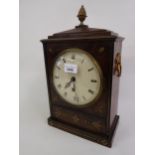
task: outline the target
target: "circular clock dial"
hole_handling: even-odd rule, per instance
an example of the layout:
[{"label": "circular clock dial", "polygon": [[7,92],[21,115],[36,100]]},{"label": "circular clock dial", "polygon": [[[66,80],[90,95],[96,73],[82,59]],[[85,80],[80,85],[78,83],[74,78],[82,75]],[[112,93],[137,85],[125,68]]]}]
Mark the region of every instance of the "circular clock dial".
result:
[{"label": "circular clock dial", "polygon": [[93,102],[95,100],[96,100],[99,95],[101,91],[101,71],[98,64],[97,63],[93,57],[88,53],[80,49],[76,49],[72,48],[71,49],[67,49],[60,54],[56,60],[54,65],[53,72],[53,84],[58,94],[66,101],[71,104],[79,106],[86,105]]}]

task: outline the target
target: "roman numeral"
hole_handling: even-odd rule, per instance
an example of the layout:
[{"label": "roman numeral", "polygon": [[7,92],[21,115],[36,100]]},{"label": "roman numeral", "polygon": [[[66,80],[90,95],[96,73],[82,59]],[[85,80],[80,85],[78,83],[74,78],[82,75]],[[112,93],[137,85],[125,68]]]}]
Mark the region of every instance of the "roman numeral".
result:
[{"label": "roman numeral", "polygon": [[85,96],[82,96],[83,99],[86,100]]},{"label": "roman numeral", "polygon": [[56,79],[60,79],[58,78],[60,77],[55,75],[54,78]]},{"label": "roman numeral", "polygon": [[67,92],[65,92],[64,94],[65,98],[67,96]]},{"label": "roman numeral", "polygon": [[93,83],[97,83],[97,80],[92,79],[91,82]]},{"label": "roman numeral", "polygon": [[66,60],[64,58],[62,59],[65,64],[66,62]]},{"label": "roman numeral", "polygon": [[58,84],[57,87],[60,88],[61,88],[61,84]]},{"label": "roman numeral", "polygon": [[77,102],[79,102],[79,97],[78,96],[74,96],[73,100]]},{"label": "roman numeral", "polygon": [[94,68],[93,67],[89,69],[88,68],[88,72],[92,71]]},{"label": "roman numeral", "polygon": [[82,59],[81,64],[85,63],[84,62],[84,59]]},{"label": "roman numeral", "polygon": [[88,89],[88,92],[92,94],[94,94],[94,91],[90,89]]},{"label": "roman numeral", "polygon": [[71,59],[75,59],[75,55],[73,54],[71,58]]},{"label": "roman numeral", "polygon": [[58,65],[57,67],[56,65],[57,69],[61,70],[61,69]]}]

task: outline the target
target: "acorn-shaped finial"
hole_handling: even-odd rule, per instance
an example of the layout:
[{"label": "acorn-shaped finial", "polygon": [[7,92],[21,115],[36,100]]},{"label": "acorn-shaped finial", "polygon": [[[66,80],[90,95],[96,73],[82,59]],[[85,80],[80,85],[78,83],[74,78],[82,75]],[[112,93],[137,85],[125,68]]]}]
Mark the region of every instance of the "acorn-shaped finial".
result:
[{"label": "acorn-shaped finial", "polygon": [[86,11],[83,5],[82,5],[79,11],[77,16],[80,21],[80,25],[83,25],[83,23],[86,17],[87,17],[86,12]]}]

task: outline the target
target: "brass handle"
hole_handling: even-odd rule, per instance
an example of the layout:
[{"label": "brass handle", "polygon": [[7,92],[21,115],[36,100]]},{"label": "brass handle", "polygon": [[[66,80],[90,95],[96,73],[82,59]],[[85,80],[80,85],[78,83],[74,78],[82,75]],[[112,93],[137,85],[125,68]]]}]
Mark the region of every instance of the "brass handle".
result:
[{"label": "brass handle", "polygon": [[121,75],[122,70],[121,59],[121,54],[119,53],[117,53],[115,59],[114,64],[115,62],[114,69],[114,74],[118,77],[122,76]]}]

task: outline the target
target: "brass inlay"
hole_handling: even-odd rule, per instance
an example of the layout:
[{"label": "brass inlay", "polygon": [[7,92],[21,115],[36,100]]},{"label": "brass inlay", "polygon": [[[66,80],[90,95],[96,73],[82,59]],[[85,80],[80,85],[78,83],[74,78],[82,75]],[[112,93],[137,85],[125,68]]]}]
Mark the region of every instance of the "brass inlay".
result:
[{"label": "brass inlay", "polygon": [[80,118],[79,120],[79,117],[76,115],[73,116],[73,121],[75,122],[79,122]]},{"label": "brass inlay", "polygon": [[98,123],[100,122],[92,122],[92,124],[94,127],[99,129],[102,128],[101,124]]},{"label": "brass inlay", "polygon": [[99,53],[103,53],[105,49],[106,48],[103,47],[99,48]]},{"label": "brass inlay", "polygon": [[108,141],[105,139],[106,140],[103,139],[101,140],[99,140],[101,144],[106,145],[108,145]]},{"label": "brass inlay", "polygon": [[122,67],[121,62],[121,54],[119,53],[117,53],[115,57],[114,64],[115,62],[114,67],[114,74],[119,77],[121,76]]}]

